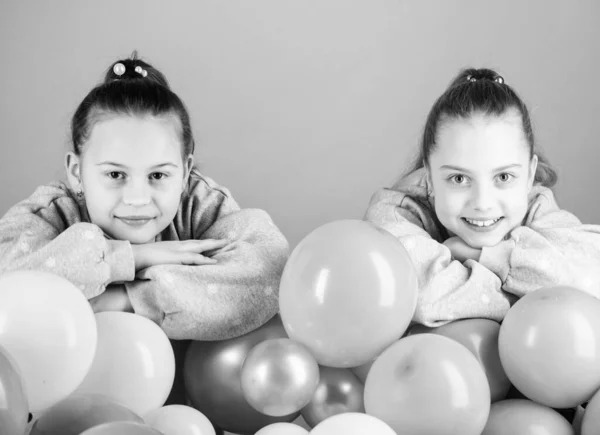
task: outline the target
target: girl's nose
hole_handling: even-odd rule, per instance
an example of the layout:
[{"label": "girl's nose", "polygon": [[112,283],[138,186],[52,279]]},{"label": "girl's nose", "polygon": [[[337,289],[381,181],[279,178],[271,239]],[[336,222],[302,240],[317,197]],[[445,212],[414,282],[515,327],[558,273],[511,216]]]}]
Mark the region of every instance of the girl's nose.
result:
[{"label": "girl's nose", "polygon": [[123,190],[123,194],[122,198],[124,204],[134,206],[141,206],[149,204],[151,201],[151,193],[150,186],[145,182],[139,182],[131,181],[127,183]]},{"label": "girl's nose", "polygon": [[479,185],[473,188],[473,195],[471,200],[473,209],[475,210],[484,212],[489,210],[493,207],[494,199],[493,189],[486,186]]}]

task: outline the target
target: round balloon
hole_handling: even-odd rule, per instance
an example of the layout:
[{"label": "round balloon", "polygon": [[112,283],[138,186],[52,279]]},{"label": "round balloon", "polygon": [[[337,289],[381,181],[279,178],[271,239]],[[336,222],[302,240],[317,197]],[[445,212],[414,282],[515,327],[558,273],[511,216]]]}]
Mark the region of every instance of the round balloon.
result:
[{"label": "round balloon", "polygon": [[2,433],[8,435],[23,435],[27,426],[29,411],[29,406],[22,376],[16,362],[10,355],[7,350],[0,346],[0,427],[3,429]]},{"label": "round balloon", "polygon": [[263,341],[250,350],[242,366],[241,379],[242,391],[246,400],[253,408],[262,413],[271,416],[284,416],[300,410],[310,401],[319,380],[319,368],[314,358],[305,346],[287,338],[277,338]]},{"label": "round balloon", "polygon": [[600,387],[600,300],[579,290],[564,286],[542,288],[525,295],[512,306],[502,323],[499,335],[499,353],[502,365],[509,379],[520,392],[533,401],[554,408],[572,408],[588,400]]},{"label": "round balloon", "polygon": [[481,435],[512,435],[519,434],[526,435],[531,434],[566,435],[574,435],[573,428],[565,418],[554,410],[546,406],[524,399],[511,399],[507,400],[499,401],[491,405],[488,421]]},{"label": "round balloon", "polygon": [[165,403],[174,382],[175,368],[174,354],[169,340],[160,327],[149,319],[135,314],[123,312],[102,312],[96,314],[98,330],[98,349],[89,373],[78,388],[77,392],[104,395],[121,403],[140,415],[160,407]]},{"label": "round balloon", "polygon": [[591,400],[587,404],[583,413],[579,409],[579,413],[578,417],[582,415],[581,420],[581,435],[592,435],[597,434],[600,427],[600,390],[595,393]]},{"label": "round balloon", "polygon": [[31,412],[38,413],[52,406],[72,393],[88,373],[96,351],[97,337],[96,323],[92,309],[80,289],[66,279],[50,273],[38,271],[16,271],[0,275],[0,343],[14,359],[22,375]]},{"label": "round balloon", "polygon": [[355,220],[343,220],[329,223],[314,230],[297,245],[285,266],[280,285],[280,311],[284,326],[290,338],[306,345],[320,365],[345,368],[359,366],[372,360],[393,342],[400,338],[406,329],[414,313],[417,297],[417,279],[415,270],[408,253],[397,239],[387,232],[367,222]]},{"label": "round balloon", "polygon": [[266,340],[288,337],[277,314],[264,325],[249,333],[232,339],[217,341],[192,341],[186,355],[183,372],[186,391],[192,406],[208,417],[213,424],[227,431],[244,435],[252,435],[263,427],[276,422],[291,422],[298,416],[299,412],[280,417],[272,417],[259,412],[249,405],[243,394],[241,380],[241,373],[244,361],[253,347]]},{"label": "round balloon", "polygon": [[364,402],[364,387],[361,381],[349,369],[337,368],[333,368],[321,366],[319,382],[310,402],[301,410],[301,414],[306,422],[310,427],[314,427],[321,422],[334,415],[351,412],[360,413],[365,413]]},{"label": "round balloon", "polygon": [[74,394],[45,411],[34,423],[30,435],[78,435],[88,429],[101,424],[119,421],[126,421],[144,423],[142,418],[126,407],[105,396],[90,394]]},{"label": "round balloon", "polygon": [[364,396],[366,412],[384,421],[399,433],[449,435],[479,435],[485,425],[490,407],[490,389],[482,366],[467,348],[453,340],[436,334],[419,334],[402,338],[387,349],[376,359],[367,377]]},{"label": "round balloon", "polygon": [[[381,420],[373,416],[362,413],[355,413],[350,412],[335,415],[324,420],[311,430],[310,435],[363,435],[367,434],[388,435],[396,435],[396,432],[387,424]],[[401,434],[406,432],[398,432]]]},{"label": "round balloon", "polygon": [[169,405],[151,411],[143,417],[147,425],[155,429],[168,435],[216,435],[216,432],[208,418],[194,408],[183,405]]},{"label": "round balloon", "polygon": [[500,324],[492,320],[476,318],[454,321],[439,327],[422,330],[415,328],[411,331],[411,336],[421,332],[419,331],[442,335],[455,340],[469,349],[481,364],[487,377],[490,388],[491,400],[492,403],[505,398],[511,386],[511,384],[501,364],[499,355],[498,344],[498,340]]},{"label": "round balloon", "polygon": [[282,422],[280,423],[274,423],[264,427],[258,431],[255,435],[307,435],[309,432],[305,429],[295,424],[291,423],[286,423]]},{"label": "round balloon", "polygon": [[130,422],[113,422],[99,425],[82,432],[80,435],[150,435],[165,435],[157,430],[142,424]]}]

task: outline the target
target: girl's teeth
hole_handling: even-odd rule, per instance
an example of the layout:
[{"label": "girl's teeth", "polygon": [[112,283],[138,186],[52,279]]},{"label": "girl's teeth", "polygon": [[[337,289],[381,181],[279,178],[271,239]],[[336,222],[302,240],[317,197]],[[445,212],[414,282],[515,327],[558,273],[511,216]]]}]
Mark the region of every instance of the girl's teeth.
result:
[{"label": "girl's teeth", "polygon": [[480,227],[486,227],[491,225],[497,222],[500,218],[489,220],[483,221],[477,220],[473,220],[466,218],[465,219],[466,221],[471,224],[476,225]]}]

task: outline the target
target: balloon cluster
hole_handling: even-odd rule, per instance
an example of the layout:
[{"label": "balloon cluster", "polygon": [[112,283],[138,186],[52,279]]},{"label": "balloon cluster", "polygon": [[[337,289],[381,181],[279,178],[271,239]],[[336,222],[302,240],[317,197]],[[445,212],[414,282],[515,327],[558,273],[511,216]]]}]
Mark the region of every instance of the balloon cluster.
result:
[{"label": "balloon cluster", "polygon": [[[411,324],[418,296],[417,276],[409,256],[397,238],[365,222],[345,219],[317,228],[297,245],[285,266],[280,285],[280,314],[249,334],[223,341],[191,341],[181,368],[187,404],[163,406],[175,380],[175,359],[169,340],[158,326],[143,317],[121,312],[94,313],[78,289],[61,278],[42,272],[11,272],[0,277],[0,434],[25,435],[29,413],[33,413],[30,435],[150,435],[215,435],[223,430],[240,435],[306,435],[309,431],[294,422],[300,415],[313,435],[405,434],[468,435],[535,434],[595,434],[600,424],[600,300],[572,287],[541,288],[522,297],[512,307],[501,324],[487,319],[463,319],[432,328]],[[577,408],[573,425],[563,416],[565,408]]]},{"label": "balloon cluster", "polygon": [[79,289],[61,277],[41,271],[15,271],[0,276],[0,435],[107,435],[111,434],[134,435],[187,434],[216,435],[211,422],[200,412],[188,406],[178,405],[163,406],[173,384],[175,369],[174,353],[169,340],[159,326],[144,317],[122,312],[106,312],[94,314],[90,305]]},{"label": "balloon cluster", "polygon": [[[362,221],[339,221],[317,228],[298,244],[285,267],[280,286],[280,315],[249,335],[218,343],[192,343],[186,359],[186,384],[192,405],[221,427],[236,434],[291,435],[306,433],[291,422],[300,414],[311,429],[310,435],[375,433],[379,434],[496,435],[511,433],[573,434],[575,429],[563,415],[565,408],[578,406],[574,424],[582,435],[592,435],[600,423],[600,342],[600,300],[570,287],[541,288],[517,300],[502,323],[478,318],[450,322],[435,328],[411,324],[418,292],[415,271],[405,250],[394,237]],[[589,402],[584,410],[580,405]]]}]

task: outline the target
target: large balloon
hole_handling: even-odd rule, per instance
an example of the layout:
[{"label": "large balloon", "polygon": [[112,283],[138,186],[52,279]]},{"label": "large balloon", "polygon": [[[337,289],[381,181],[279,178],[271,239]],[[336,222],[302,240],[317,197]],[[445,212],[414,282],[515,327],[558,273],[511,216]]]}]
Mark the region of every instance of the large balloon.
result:
[{"label": "large balloon", "polygon": [[554,410],[543,405],[524,399],[510,399],[508,400],[498,401],[491,405],[488,421],[481,435],[535,435],[539,434],[556,435],[574,435],[573,427],[569,423],[564,417]]},{"label": "large balloon", "polygon": [[146,425],[130,422],[113,422],[99,425],[82,432],[81,435],[166,435],[161,432]]},{"label": "large balloon", "polygon": [[261,342],[251,349],[244,362],[241,373],[242,390],[245,398],[252,407],[261,413],[272,416],[284,416],[300,410],[310,401],[319,380],[319,368],[317,363],[306,347],[301,344],[287,338],[278,338]]},{"label": "large balloon", "polygon": [[487,376],[490,388],[491,401],[492,403],[505,398],[511,386],[511,384],[501,364],[499,355],[498,344],[498,340],[500,324],[492,320],[476,318],[454,321],[442,326],[434,328],[427,328],[420,325],[411,329],[411,335],[423,332],[433,333],[445,336],[454,340],[462,344],[471,351],[481,364]]},{"label": "large balloon", "polygon": [[488,382],[480,363],[466,347],[449,338],[434,334],[418,334],[401,339],[388,348],[375,360],[366,379],[364,399],[366,412],[384,421],[400,434],[423,435],[479,435],[485,424],[490,409],[490,392]]},{"label": "large balloon", "polygon": [[30,435],[78,435],[88,429],[101,424],[120,421],[126,421],[144,423],[142,418],[129,409],[111,399],[104,396],[92,394],[74,394],[45,411],[36,421],[33,426]]},{"label": "large balloon", "polygon": [[167,435],[215,435],[216,432],[208,418],[194,408],[183,405],[169,405],[151,411],[143,417],[147,425]]},{"label": "large balloon", "polygon": [[310,427],[314,427],[325,419],[337,414],[352,412],[365,413],[364,402],[364,387],[362,383],[353,372],[348,369],[340,368],[333,368],[321,366],[319,382],[311,400],[301,411],[303,418]]},{"label": "large balloon", "polygon": [[307,430],[295,424],[291,423],[285,423],[281,422],[279,423],[274,423],[264,427],[258,431],[255,435],[308,435],[309,433]]},{"label": "large balloon", "polygon": [[372,360],[393,342],[400,338],[406,329],[414,313],[417,297],[417,279],[415,269],[407,252],[399,241],[389,233],[366,222],[354,220],[343,220],[326,224],[309,233],[295,248],[285,266],[280,285],[280,311],[284,326],[290,338],[305,344],[311,351],[320,365],[346,368],[358,366]]},{"label": "large balloon", "polygon": [[74,391],[88,373],[96,351],[97,335],[96,324],[93,311],[87,300],[76,286],[69,281],[56,275],[39,271],[17,271],[0,275],[0,343],[14,359],[22,375],[26,388],[30,411],[34,413],[39,413],[65,398]]},{"label": "large balloon", "polygon": [[184,382],[191,405],[209,418],[213,424],[227,431],[238,434],[251,435],[263,427],[276,422],[290,422],[298,416],[299,412],[280,417],[268,416],[257,411],[249,405],[243,394],[241,382],[241,372],[245,359],[252,348],[263,341],[267,340],[287,337],[280,318],[276,315],[264,325],[245,335],[231,339],[219,341],[192,341],[187,352],[184,364]]},{"label": "large balloon", "polygon": [[533,401],[555,408],[572,408],[588,400],[600,387],[600,300],[582,291],[564,286],[543,288],[527,294],[515,303],[506,315],[500,328],[499,341],[499,352],[502,364],[509,379],[520,392]]},{"label": "large balloon", "polygon": [[400,432],[396,433],[390,426],[381,420],[373,416],[362,413],[356,413],[350,412],[348,413],[338,414],[328,418],[320,423],[310,431],[310,435],[364,435],[368,434],[379,435],[397,435],[409,434],[409,432]]},{"label": "large balloon", "polygon": [[165,403],[174,381],[175,361],[170,341],[160,327],[149,319],[135,314],[122,312],[102,312],[96,314],[98,330],[98,348],[90,371],[76,391],[83,393],[101,394],[118,401],[140,415],[160,407]]},{"label": "large balloon", "polygon": [[16,362],[4,348],[0,345],[0,427],[4,435],[22,435],[25,431],[28,422],[29,408],[25,386],[19,369]]}]

